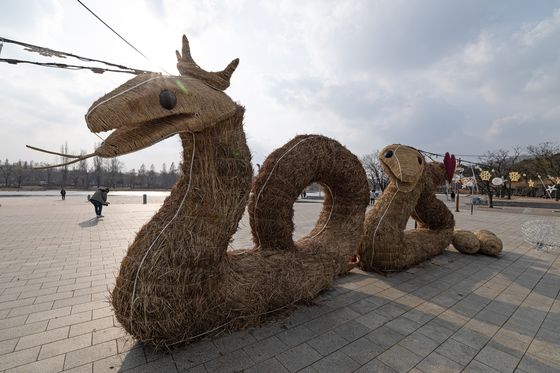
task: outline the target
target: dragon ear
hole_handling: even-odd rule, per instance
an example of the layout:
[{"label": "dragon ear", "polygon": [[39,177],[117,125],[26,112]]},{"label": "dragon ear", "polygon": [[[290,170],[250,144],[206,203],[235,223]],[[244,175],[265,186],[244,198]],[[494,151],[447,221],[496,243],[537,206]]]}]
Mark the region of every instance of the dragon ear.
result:
[{"label": "dragon ear", "polygon": [[209,72],[199,67],[193,59],[191,54],[189,41],[185,35],[183,35],[182,42],[182,53],[176,50],[177,63],[177,67],[181,75],[187,75],[201,80],[213,87],[220,90],[224,90],[230,86],[230,78],[237,67],[239,63],[239,59],[234,59],[224,70],[217,72]]}]

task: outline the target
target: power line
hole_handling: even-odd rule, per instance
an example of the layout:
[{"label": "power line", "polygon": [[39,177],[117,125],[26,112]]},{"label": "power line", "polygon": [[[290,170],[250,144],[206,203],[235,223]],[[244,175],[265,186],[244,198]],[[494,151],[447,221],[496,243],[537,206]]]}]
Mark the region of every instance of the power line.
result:
[{"label": "power line", "polygon": [[70,57],[78,59],[82,61],[101,63],[106,65],[115,67],[120,69],[137,71],[140,72],[149,72],[141,69],[130,68],[126,66],[105,61],[81,56],[66,52],[55,50],[47,47],[43,47],[23,42],[5,38],[0,36],[0,45],[4,42],[21,46],[27,51],[31,52],[38,53],[43,56],[48,57],[56,57],[63,58]]},{"label": "power line", "polygon": [[[75,0],[81,5],[108,28],[116,35],[132,48],[147,60],[152,63],[156,64],[151,60],[149,58],[133,45],[129,42],[115,30],[90,9],[80,0]],[[166,70],[158,66],[161,70],[170,75]]]}]

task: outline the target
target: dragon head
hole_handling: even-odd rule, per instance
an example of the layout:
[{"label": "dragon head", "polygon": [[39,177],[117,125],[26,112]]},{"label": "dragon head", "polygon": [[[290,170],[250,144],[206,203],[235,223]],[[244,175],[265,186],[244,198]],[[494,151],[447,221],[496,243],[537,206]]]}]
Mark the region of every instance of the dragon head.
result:
[{"label": "dragon head", "polygon": [[229,85],[230,78],[239,63],[238,59],[233,60],[222,72],[208,72],[200,68],[191,57],[188,39],[183,35],[182,55],[177,50],[179,76],[166,76],[154,73],[140,74],[94,102],[85,116],[88,127],[93,133],[114,130],[95,151],[95,155],[102,157],[113,157],[132,152],[147,147],[176,134],[183,132],[197,132],[212,127],[222,120],[232,116],[238,107],[230,97],[223,92]]}]

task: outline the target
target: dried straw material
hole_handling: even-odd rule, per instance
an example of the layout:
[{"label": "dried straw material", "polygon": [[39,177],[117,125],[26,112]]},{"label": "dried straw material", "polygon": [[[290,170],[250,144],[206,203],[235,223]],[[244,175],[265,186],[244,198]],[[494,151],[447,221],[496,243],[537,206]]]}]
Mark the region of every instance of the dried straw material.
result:
[{"label": "dried straw material", "polygon": [[[236,60],[220,73],[205,72],[191,60],[188,40],[183,39],[183,55],[177,53],[182,77],[164,77],[157,75],[144,75],[133,79],[94,103],[86,116],[89,128],[95,131],[116,129],[96,151],[99,156],[113,156],[137,150],[175,134],[180,134],[184,150],[181,177],[159,211],[140,230],[122,262],[110,299],[117,319],[126,330],[140,341],[158,348],[171,348],[208,336],[259,324],[270,314],[299,302],[309,301],[332,283],[334,277],[350,268],[349,262],[359,241],[369,195],[365,173],[356,157],[336,141],[320,136],[299,136],[272,154],[264,163],[254,183],[249,211],[257,248],[227,253],[228,246],[247,205],[252,177],[251,158],[243,129],[243,109],[222,92],[237,65]],[[317,225],[306,238],[293,243],[292,205],[303,188],[314,181],[324,184],[327,197]]]},{"label": "dried straw material", "polygon": [[493,232],[486,230],[479,230],[474,232],[475,235],[478,239],[480,243],[480,248],[479,253],[492,256],[498,256],[501,252],[503,248],[503,244],[500,238],[497,237]]},{"label": "dried straw material", "polygon": [[[112,157],[132,152],[147,147],[176,134],[180,131],[200,131],[216,124],[226,117],[231,116],[236,109],[235,103],[223,92],[217,91],[203,82],[188,76],[163,76],[159,74],[142,74],[130,80],[111,92],[94,102],[86,115],[86,121],[90,130],[96,132],[116,129],[111,134],[96,151],[96,156],[107,157]],[[165,90],[175,96],[176,100],[175,107],[168,109],[162,106],[160,96]]]},{"label": "dried straw material", "polygon": [[[368,184],[364,170],[356,156],[336,141],[320,135],[302,135],[296,137],[282,147],[271,153],[260,169],[260,173],[254,182],[248,209],[255,247],[278,250],[292,250],[296,249],[311,252],[318,250],[329,252],[333,259],[345,264],[355,252],[361,235],[365,210],[369,200]],[[293,205],[299,195],[305,187],[315,181],[321,184],[325,192],[323,208],[314,228],[307,237],[295,244],[292,239],[293,227]]]},{"label": "dried straw material", "polygon": [[[322,290],[330,286],[335,276],[348,270],[348,263],[358,243],[368,200],[367,183],[358,159],[336,141],[320,136],[298,137],[271,155],[264,164],[253,186],[250,210],[252,228],[255,233],[255,215],[260,218],[261,247],[252,250],[225,252],[243,212],[251,178],[250,158],[241,126],[242,112],[240,108],[235,117],[213,128],[196,134],[196,145],[192,172],[189,168],[193,140],[187,135],[182,135],[184,150],[183,175],[155,217],[141,229],[123,261],[116,285],[111,295],[117,318],[126,330],[145,343],[164,348],[188,343],[199,337],[242,328],[262,322],[268,313],[298,302],[311,300]],[[292,205],[300,192],[312,181],[319,181],[328,186],[328,197],[316,226],[307,237],[294,244],[291,235],[293,211],[277,215],[275,207],[292,209]],[[139,266],[146,249],[172,217],[189,184],[191,189],[182,212],[148,254],[139,272]],[[303,138],[309,139],[280,160],[278,156]],[[274,228],[285,241],[271,240],[267,234]],[[138,271],[139,275],[133,307],[131,307],[134,278]],[[260,190],[259,207],[254,203]],[[192,175],[189,181],[183,176]]]},{"label": "dried straw material", "polygon": [[[451,242],[454,225],[453,215],[443,202],[439,201],[435,195],[435,187],[445,181],[445,171],[443,165],[439,163],[426,164],[423,156],[416,149],[403,145],[396,144],[385,147],[379,155],[382,164],[390,178],[390,183],[372,209],[366,215],[364,230],[359,249],[361,268],[367,271],[379,270],[384,271],[398,271],[442,253]],[[418,223],[418,229],[405,231],[409,217],[413,217]]]},{"label": "dried straw material", "polygon": [[474,254],[478,252],[480,248],[480,242],[474,233],[470,231],[460,229],[454,231],[452,241],[453,246],[460,252],[466,254]]}]

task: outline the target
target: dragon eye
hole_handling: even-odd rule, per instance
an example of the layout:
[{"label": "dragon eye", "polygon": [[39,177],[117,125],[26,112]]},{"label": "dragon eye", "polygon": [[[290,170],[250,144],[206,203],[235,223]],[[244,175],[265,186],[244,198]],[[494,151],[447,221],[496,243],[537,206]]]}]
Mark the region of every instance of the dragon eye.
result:
[{"label": "dragon eye", "polygon": [[392,150],[388,150],[385,154],[385,156],[384,154],[385,158],[391,158],[393,156],[393,152]]},{"label": "dragon eye", "polygon": [[418,159],[418,163],[421,164],[422,164],[422,159],[419,155],[417,158]]},{"label": "dragon eye", "polygon": [[160,105],[164,108],[168,110],[169,110],[173,109],[176,105],[177,104],[177,100],[176,96],[172,91],[166,90],[162,90],[160,93],[159,97]]}]

